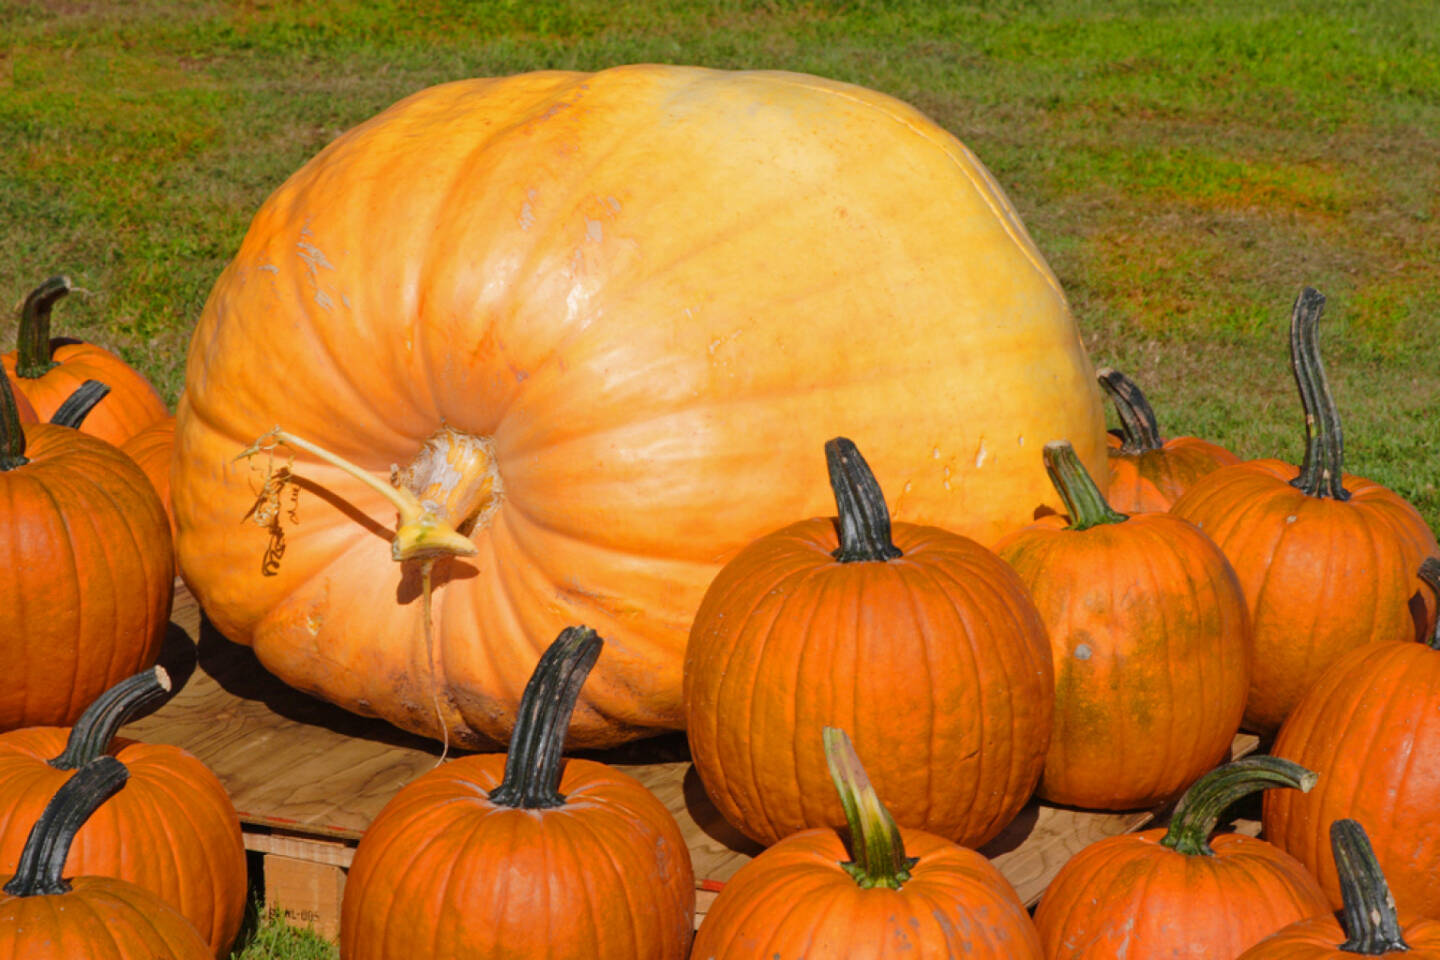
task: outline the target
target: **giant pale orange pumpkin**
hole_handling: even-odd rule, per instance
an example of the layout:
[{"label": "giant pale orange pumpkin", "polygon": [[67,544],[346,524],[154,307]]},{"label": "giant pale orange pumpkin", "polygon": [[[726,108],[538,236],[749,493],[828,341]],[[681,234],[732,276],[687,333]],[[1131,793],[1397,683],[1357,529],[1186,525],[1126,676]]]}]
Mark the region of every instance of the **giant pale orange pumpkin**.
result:
[{"label": "giant pale orange pumpkin", "polygon": [[994,548],[1026,585],[1047,628],[1056,684],[1054,727],[1038,793],[1053,802],[1095,809],[1145,808],[1173,796],[1225,757],[1242,718],[1249,683],[1251,646],[1246,598],[1225,556],[1197,527],[1169,513],[1142,513],[1129,517],[1110,508],[1066,441],[1057,441],[1045,445],[1042,458],[1066,504],[1067,518],[1048,516],[1002,539]]},{"label": "giant pale orange pumpkin", "polygon": [[0,363],[41,419],[48,420],[77,387],[87,380],[99,380],[112,388],[110,392],[79,429],[119,446],[152,421],[168,414],[164,401],[148,380],[113,353],[95,344],[72,340],[50,339],[51,314],[54,304],[72,289],[70,278],[56,275],[31,291],[23,306],[16,350],[0,356]]},{"label": "giant pale orange pumpkin", "polygon": [[127,769],[115,757],[103,756],[90,762],[57,790],[30,832],[18,866],[0,896],[0,960],[211,960],[211,951],[190,922],[166,902],[133,883],[107,876],[66,874],[68,851],[77,832],[94,813],[126,783]]},{"label": "giant pale orange pumpkin", "polygon": [[[575,714],[576,744],[610,743],[681,725],[681,661],[687,629],[708,581],[740,547],[791,520],[827,510],[813,437],[852,436],[892,485],[898,519],[948,527],[987,543],[1055,498],[1033,453],[1041,442],[1067,435],[1094,472],[1105,466],[1104,416],[1092,369],[1059,286],[996,182],[964,145],[909,106],[870,90],[809,76],[646,65],[588,74],[553,72],[451,83],[417,93],[338,139],[279,188],[257,214],[239,251],[212,291],[191,346],[178,418],[173,489],[182,571],[214,624],[287,682],[354,710],[437,735],[431,692],[439,689],[444,722],[464,744],[507,736],[537,643],[570,622],[589,622],[613,643]],[[236,455],[277,426],[357,464],[373,479],[395,478],[475,542],[473,556],[434,561],[434,648],[426,650],[417,562],[394,566],[386,547],[395,514],[380,492],[294,445],[236,464]]]},{"label": "giant pale orange pumpkin", "polygon": [[[1440,630],[1426,643],[1376,643],[1347,652],[1324,672],[1286,720],[1272,750],[1319,772],[1321,784],[1308,796],[1267,795],[1264,807],[1264,834],[1298,858],[1321,879],[1335,907],[1341,906],[1340,884],[1326,835],[1327,825],[1339,818],[1355,819],[1365,826],[1401,910],[1440,919],[1440,825],[1435,812],[1440,793]],[[1431,557],[1421,568],[1436,596],[1440,596],[1440,563]]]},{"label": "giant pale orange pumpkin", "polygon": [[655,796],[631,776],[594,760],[560,758],[576,697],[601,650],[602,641],[592,629],[566,628],[541,658],[524,693],[518,722],[507,754],[477,754],[448,762],[401,789],[377,816],[362,837],[346,882],[341,919],[341,960],[505,960],[546,957],[594,960],[685,960],[694,923],[695,887],[689,852],[674,818]]},{"label": "giant pale orange pumpkin", "polygon": [[115,877],[145,888],[180,912],[196,927],[217,957],[226,956],[244,916],[248,890],[245,853],[238,816],[222,784],[200,760],[179,747],[117,739],[115,733],[131,716],[163,699],[171,687],[165,671],[157,666],[118,683],[91,704],[73,727],[29,727],[0,734],[0,877],[15,871],[29,830],[55,791],[95,758],[110,752],[124,763],[131,774],[126,787],[87,822],[74,836],[65,870],[78,874]]},{"label": "giant pale orange pumpkin", "polygon": [[1301,468],[1271,458],[1223,467],[1200,478],[1172,507],[1172,512],[1202,528],[1218,544],[1236,571],[1251,610],[1255,656],[1244,724],[1259,733],[1273,733],[1324,669],[1344,652],[1370,642],[1415,640],[1418,628],[1411,600],[1421,586],[1415,572],[1424,556],[1418,555],[1419,532],[1407,527],[1416,511],[1390,490],[1344,473],[1340,420],[1326,377],[1318,345],[1318,327],[1325,297],[1307,287],[1293,304],[1290,338],[1292,364],[1306,418],[1307,445]]},{"label": "giant pale orange pumpkin", "polygon": [[1054,682],[1044,624],[1020,579],[997,555],[970,539],[933,527],[891,522],[880,487],[853,442],[837,437],[824,446],[838,516],[800,520],[755,541],[728,563],[712,583],[695,618],[685,659],[686,728],[696,770],[707,792],[725,819],[751,838],[769,845],[802,828],[844,826],[844,810],[832,789],[820,740],[806,732],[832,725],[853,731],[879,795],[900,823],[974,847],[994,837],[1019,812],[1034,790],[1051,736]]},{"label": "giant pale orange pumpkin", "polygon": [[161,503],[140,469],[115,446],[66,426],[45,423],[20,426],[7,377],[0,373],[0,571],[0,658],[7,675],[0,687],[0,731],[25,726],[72,724],[92,700],[118,681],[155,662],[168,622],[175,578],[169,526]]}]

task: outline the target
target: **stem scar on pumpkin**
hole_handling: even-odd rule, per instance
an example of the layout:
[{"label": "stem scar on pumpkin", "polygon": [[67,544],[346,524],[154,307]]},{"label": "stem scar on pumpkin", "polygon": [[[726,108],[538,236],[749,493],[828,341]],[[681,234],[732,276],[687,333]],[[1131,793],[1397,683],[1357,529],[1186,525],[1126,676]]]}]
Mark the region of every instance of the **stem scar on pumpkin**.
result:
[{"label": "stem scar on pumpkin", "polygon": [[[274,532],[278,527],[279,489],[293,478],[293,452],[288,466],[279,471],[273,470],[273,449],[280,444],[308,453],[342,470],[380,494],[396,508],[398,516],[391,552],[393,561],[419,560],[421,573],[423,625],[432,701],[443,744],[438,764],[447,758],[449,745],[448,730],[441,708],[435,665],[432,610],[432,573],[434,562],[441,557],[474,555],[478,549],[471,540],[456,530],[442,515],[400,483],[398,470],[392,466],[390,483],[382,482],[360,467],[319,446],[282,429],[277,425],[239,454],[234,460],[247,459],[264,451],[272,458],[256,508],[251,511],[255,522],[272,528],[272,540],[266,556],[277,564],[283,549],[283,531],[277,544]],[[292,507],[291,520],[297,515]]]}]

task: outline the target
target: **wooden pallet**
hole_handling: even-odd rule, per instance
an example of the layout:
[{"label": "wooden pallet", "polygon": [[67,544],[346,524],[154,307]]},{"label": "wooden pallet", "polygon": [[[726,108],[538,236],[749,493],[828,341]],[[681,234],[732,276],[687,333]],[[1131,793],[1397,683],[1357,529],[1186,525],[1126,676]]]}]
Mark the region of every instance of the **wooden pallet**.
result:
[{"label": "wooden pallet", "polygon": [[[308,926],[327,938],[337,937],[345,877],[360,836],[389,799],[402,787],[437,764],[439,745],[376,720],[359,717],[289,688],[262,668],[249,648],[228,642],[202,618],[194,597],[179,584],[169,634],[161,660],[173,676],[177,692],[160,709],[124,728],[123,736],[184,747],[205,762],[225,785],[240,815],[246,848],[262,855],[266,901],[296,926]],[[731,828],[707,799],[689,760],[683,735],[678,734],[591,756],[619,765],[646,784],[676,817],[689,844],[697,880],[698,924],[719,887],[760,849]],[[983,850],[1010,880],[1026,903],[1034,904],[1049,881],[1071,855],[1097,839],[1142,828],[1163,812],[1159,810],[1114,814],[1083,812],[1032,801],[1006,830]],[[1257,738],[1240,734],[1231,748],[1236,757],[1254,751]]]}]

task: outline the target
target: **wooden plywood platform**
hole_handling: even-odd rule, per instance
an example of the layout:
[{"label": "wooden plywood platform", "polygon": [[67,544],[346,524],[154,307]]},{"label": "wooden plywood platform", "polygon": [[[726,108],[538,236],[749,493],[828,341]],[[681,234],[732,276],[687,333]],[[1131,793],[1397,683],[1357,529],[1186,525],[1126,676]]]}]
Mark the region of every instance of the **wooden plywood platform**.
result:
[{"label": "wooden plywood platform", "polygon": [[[344,877],[364,829],[399,789],[437,764],[439,745],[376,720],[362,718],[291,689],[265,671],[249,649],[229,642],[203,620],[193,596],[177,585],[171,629],[161,661],[171,672],[177,692],[158,710],[126,727],[121,735],[184,747],[205,762],[226,786],[239,813],[247,848],[263,855],[267,904],[280,908],[291,921],[333,938],[337,934]],[[720,886],[760,849],[731,828],[707,799],[689,760],[684,735],[677,734],[590,756],[618,765],[645,783],[676,817],[689,843],[697,881],[701,917]],[[1027,904],[1033,904],[1064,861],[1091,841],[1144,827],[1163,811],[1110,814],[1084,812],[1031,801],[1007,830],[983,849],[1010,880]],[[1254,751],[1257,738],[1241,734],[1231,750],[1238,756]]]}]

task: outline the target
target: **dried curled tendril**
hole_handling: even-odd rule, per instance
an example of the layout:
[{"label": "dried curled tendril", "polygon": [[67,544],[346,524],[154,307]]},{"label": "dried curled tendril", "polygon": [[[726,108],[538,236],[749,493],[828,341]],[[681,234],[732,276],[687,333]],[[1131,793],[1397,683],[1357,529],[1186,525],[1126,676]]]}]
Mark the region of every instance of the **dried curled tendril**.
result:
[{"label": "dried curled tendril", "polygon": [[[251,486],[256,499],[246,518],[269,533],[269,540],[261,562],[261,573],[265,576],[276,576],[286,548],[285,533],[280,521],[282,511],[291,524],[298,524],[299,486],[293,474],[294,452],[290,451],[283,465],[276,465],[275,448],[280,445],[272,430],[239,456],[247,459],[259,453],[266,455],[261,486],[258,490]],[[281,496],[289,485],[289,509],[285,510]]]}]

